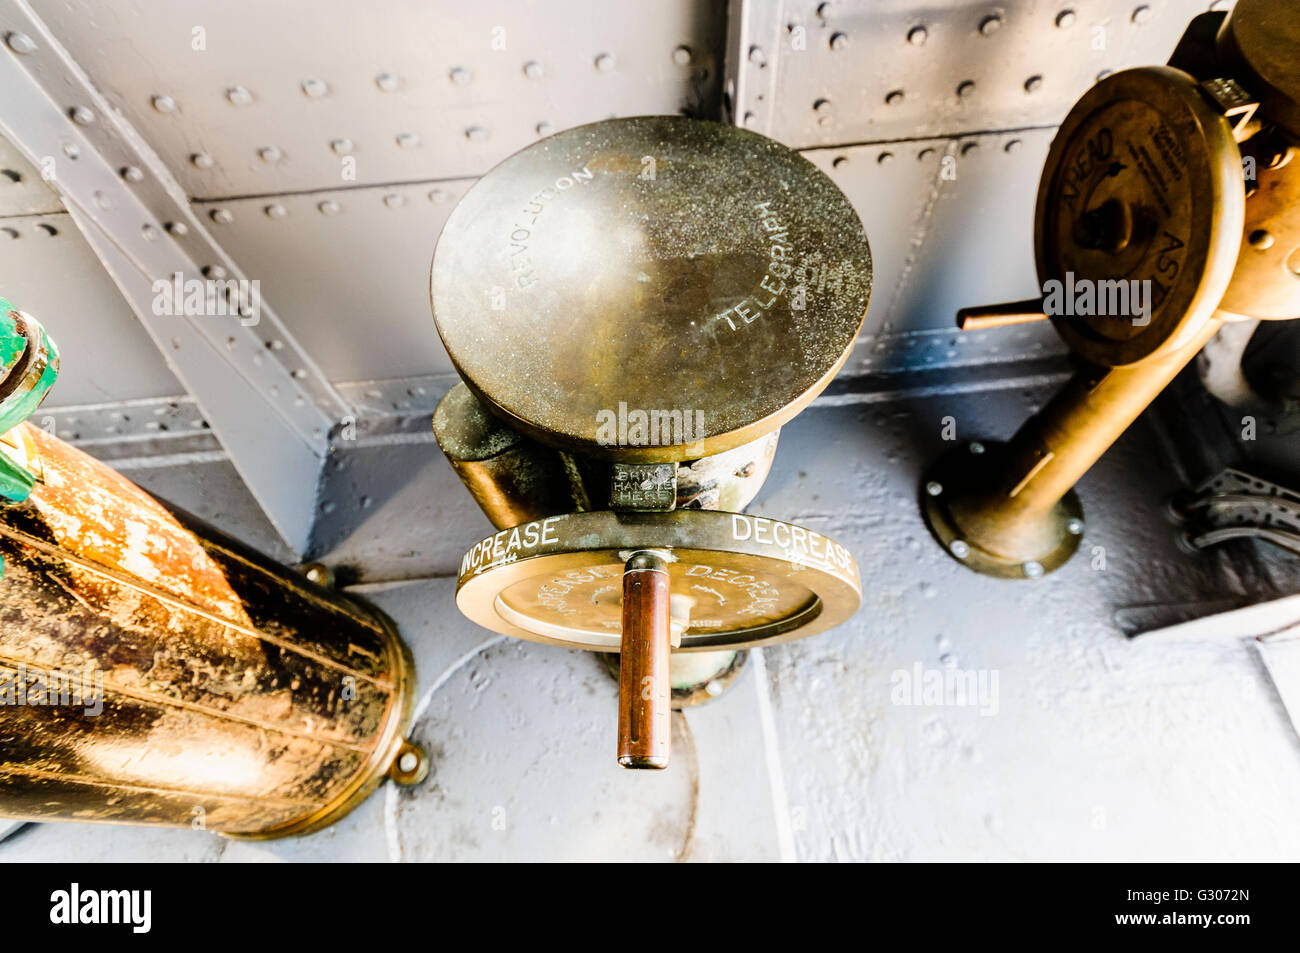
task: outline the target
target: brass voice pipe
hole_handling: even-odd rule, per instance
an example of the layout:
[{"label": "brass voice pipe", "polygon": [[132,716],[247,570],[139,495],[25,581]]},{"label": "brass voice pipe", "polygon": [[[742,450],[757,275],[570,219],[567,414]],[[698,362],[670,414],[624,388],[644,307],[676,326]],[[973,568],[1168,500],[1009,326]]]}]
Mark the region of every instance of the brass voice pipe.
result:
[{"label": "brass voice pipe", "polygon": [[1217,315],[1183,348],[1134,366],[1116,368],[1088,367],[1076,373],[1067,384],[999,450],[1002,462],[998,480],[983,493],[950,504],[958,521],[972,526],[984,546],[997,552],[1000,540],[1007,542],[1006,556],[1023,551],[1024,535],[1034,527],[1046,527],[1041,515],[1055,507],[1094,464],[1222,327],[1223,319]]},{"label": "brass voice pipe", "polygon": [[31,471],[37,482],[26,500],[0,504],[0,814],[34,820],[70,820],[201,828],[234,836],[261,838],[312,832],[344,816],[384,779],[416,782],[428,768],[424,755],[403,740],[411,715],[415,671],[409,654],[388,619],[341,594],[325,590],[184,514],[165,506],[110,468],[26,422],[0,436],[0,453]]},{"label": "brass voice pipe", "polygon": [[640,552],[628,559],[623,577],[622,624],[618,760],[623,767],[658,769],[667,767],[670,757],[671,711],[670,658],[672,637],[669,576],[663,559],[652,553]]}]

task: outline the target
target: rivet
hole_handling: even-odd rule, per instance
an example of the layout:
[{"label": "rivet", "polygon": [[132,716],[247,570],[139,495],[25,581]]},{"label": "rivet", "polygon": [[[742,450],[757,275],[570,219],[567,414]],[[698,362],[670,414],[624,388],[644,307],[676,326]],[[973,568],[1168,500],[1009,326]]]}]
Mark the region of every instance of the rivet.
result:
[{"label": "rivet", "polygon": [[188,232],[188,227],[186,223],[179,221],[165,223],[164,228],[170,234],[178,236],[185,236]]},{"label": "rivet", "polygon": [[812,108],[817,113],[823,115],[829,113],[831,106],[830,100],[822,98],[815,101]]},{"label": "rivet", "polygon": [[549,121],[544,120],[536,124],[535,130],[538,136],[546,136],[551,134],[553,130],[553,124]]},{"label": "rivet", "polygon": [[419,135],[413,133],[405,132],[397,135],[395,140],[397,145],[401,148],[406,149],[418,147],[420,141]]},{"label": "rivet", "polygon": [[910,45],[917,46],[924,45],[928,38],[928,31],[926,27],[922,25],[918,25],[909,30],[907,37],[907,41]]},{"label": "rivet", "polygon": [[1288,257],[1285,263],[1286,267],[1295,277],[1300,278],[1300,246],[1297,246]]},{"label": "rivet", "polygon": [[530,60],[523,65],[522,69],[526,78],[534,80],[539,79],[543,76],[544,72],[542,65],[539,62]]},{"label": "rivet", "polygon": [[601,53],[595,58],[594,63],[595,68],[600,71],[605,72],[613,70],[615,66],[615,59],[613,55],[608,53]]},{"label": "rivet", "polygon": [[880,153],[877,159],[878,164],[883,165],[893,161],[894,157],[893,153],[886,151]]},{"label": "rivet", "polygon": [[210,265],[202,267],[201,272],[204,277],[216,280],[224,279],[227,275],[226,269],[220,265]]},{"label": "rivet", "polygon": [[848,35],[842,32],[836,32],[830,37],[829,46],[832,51],[839,51],[847,47],[848,43]]},{"label": "rivet", "polygon": [[28,35],[15,31],[6,34],[6,43],[13,52],[20,54],[29,54],[37,48],[34,42]]},{"label": "rivet", "polygon": [[1044,574],[1044,569],[1041,563],[1032,560],[1025,562],[1022,566],[1023,572],[1027,578],[1034,579],[1040,578]]},{"label": "rivet", "polygon": [[287,209],[281,203],[273,203],[264,207],[264,212],[269,218],[276,219],[281,219],[287,216]]},{"label": "rivet", "polygon": [[241,86],[235,86],[226,89],[226,98],[232,105],[239,106],[250,105],[253,101],[253,97],[250,91]]},{"label": "rivet", "polygon": [[38,232],[39,233],[47,237],[52,237],[57,236],[58,232],[56,227],[47,223],[38,223],[36,227]]},{"label": "rivet", "polygon": [[924,147],[918,151],[917,156],[918,160],[925,161],[934,155],[935,150],[931,147]]},{"label": "rivet", "polygon": [[275,146],[269,146],[259,149],[258,154],[259,158],[264,162],[269,163],[276,163],[281,159],[283,154],[279,148]]},{"label": "rivet", "polygon": [[143,180],[144,176],[142,170],[134,166],[125,166],[118,171],[123,180],[133,183],[137,183]]},{"label": "rivet", "polygon": [[437,204],[444,202],[448,196],[443,189],[434,188],[428,194],[428,198],[430,202]]},{"label": "rivet", "polygon": [[378,88],[385,92],[391,92],[397,89],[399,82],[397,75],[387,72],[382,72],[375,76],[375,82]]},{"label": "rivet", "polygon": [[302,81],[301,86],[303,93],[311,98],[319,98],[325,96],[328,91],[328,86],[324,81],[317,78],[309,78]]},{"label": "rivet", "polygon": [[832,160],[832,164],[833,168],[840,168],[848,163],[848,158],[844,156],[838,156]]},{"label": "rivet", "polygon": [[347,138],[338,138],[330,141],[330,147],[333,152],[338,155],[347,155],[352,153],[354,146],[352,141]]},{"label": "rivet", "polygon": [[214,161],[211,156],[205,153],[195,153],[190,158],[191,164],[197,168],[202,170],[206,170],[213,167]]},{"label": "rivet", "polygon": [[340,205],[337,201],[330,199],[319,202],[317,208],[320,213],[326,215],[333,215],[337,214],[342,210]]},{"label": "rivet", "polygon": [[673,52],[672,57],[674,63],[680,66],[685,66],[690,65],[693,59],[693,52],[689,46],[685,45],[679,45]]},{"label": "rivet", "polygon": [[76,160],[80,155],[79,147],[74,142],[64,142],[61,147],[63,152],[68,159]]},{"label": "rivet", "polygon": [[711,697],[718,697],[724,692],[725,688],[723,684],[718,679],[711,679],[705,686],[705,692]]},{"label": "rivet", "polygon": [[105,210],[112,208],[112,201],[101,191],[95,191],[92,196],[95,205],[99,208]]},{"label": "rivet", "polygon": [[1067,29],[1071,27],[1076,21],[1076,14],[1074,10],[1070,9],[1065,9],[1058,14],[1055,20],[1055,24],[1058,28]]},{"label": "rivet", "polygon": [[1112,75],[1113,71],[1110,69],[1104,69],[1098,72],[1096,77],[1097,81],[1101,81]]},{"label": "rivet", "polygon": [[75,106],[69,110],[69,117],[76,123],[83,126],[92,124],[95,119],[95,113],[87,107],[83,106]]},{"label": "rivet", "polygon": [[176,108],[176,103],[170,96],[163,94],[157,94],[151,97],[151,105],[157,112],[166,114],[174,112]]},{"label": "rivet", "polygon": [[748,51],[748,59],[750,63],[761,68],[766,65],[766,57],[761,47],[757,45],[751,45]]},{"label": "rivet", "polygon": [[1024,84],[1024,88],[1027,93],[1035,93],[1040,89],[1043,83],[1043,77],[1040,75],[1035,75],[1028,78]]},{"label": "rivet", "polygon": [[393,209],[399,208],[405,205],[405,199],[400,193],[390,193],[385,195],[383,201],[386,207]]},{"label": "rivet", "polygon": [[888,93],[885,98],[885,103],[892,106],[900,104],[904,101],[904,90],[898,89]]},{"label": "rivet", "polygon": [[[758,116],[752,111],[745,111],[743,118],[743,125],[748,128],[754,126],[757,122]],[[818,122],[823,124],[826,120],[824,119]]]},{"label": "rivet", "polygon": [[1013,153],[1017,152],[1022,148],[1023,142],[1019,139],[1011,139],[1004,145],[1004,151],[1008,153]]},{"label": "rivet", "polygon": [[970,95],[975,90],[975,81],[967,80],[959,84],[957,88],[957,93],[958,97],[963,98]]},{"label": "rivet", "polygon": [[969,155],[977,151],[979,147],[978,141],[970,141],[962,144],[960,151],[962,155]]},{"label": "rivet", "polygon": [[819,3],[815,11],[817,16],[823,20],[827,18],[831,11],[831,3],[827,0],[825,2]]},{"label": "rivet", "polygon": [[1073,535],[1082,535],[1085,528],[1083,521],[1077,518],[1071,518],[1067,523],[1067,531]]},{"label": "rivet", "polygon": [[19,238],[20,236],[19,232],[15,229],[8,227],[0,228],[0,235],[3,235],[7,239],[14,240]]},{"label": "rivet", "polygon": [[949,546],[950,552],[959,559],[964,559],[970,554],[970,547],[965,541],[958,539],[953,541]]},{"label": "rivet", "polygon": [[926,486],[926,491],[929,496],[936,497],[940,496],[943,492],[943,488],[942,484],[936,481],[929,481]]},{"label": "rivet", "polygon": [[480,126],[470,126],[465,131],[465,136],[469,141],[478,143],[487,140],[487,132],[485,128]]},{"label": "rivet", "polygon": [[979,25],[979,31],[982,36],[990,36],[1000,28],[1002,24],[1002,18],[996,14],[991,14],[983,19]]},{"label": "rivet", "polygon": [[968,447],[969,452],[975,455],[980,455],[986,452],[986,447],[980,442],[976,441],[972,441]]},{"label": "rivet", "polygon": [[218,224],[230,224],[233,220],[233,215],[228,209],[221,208],[210,211],[210,216],[211,220]]},{"label": "rivet", "polygon": [[1145,5],[1141,5],[1134,9],[1131,19],[1133,23],[1140,25],[1150,21],[1153,15],[1152,7]]},{"label": "rivet", "polygon": [[142,236],[149,241],[157,241],[160,237],[158,230],[153,224],[145,223],[141,229]]},{"label": "rivet", "polygon": [[1275,237],[1268,231],[1264,229],[1258,229],[1251,232],[1248,237],[1248,241],[1251,246],[1257,250],[1262,251],[1269,249],[1275,244]]}]

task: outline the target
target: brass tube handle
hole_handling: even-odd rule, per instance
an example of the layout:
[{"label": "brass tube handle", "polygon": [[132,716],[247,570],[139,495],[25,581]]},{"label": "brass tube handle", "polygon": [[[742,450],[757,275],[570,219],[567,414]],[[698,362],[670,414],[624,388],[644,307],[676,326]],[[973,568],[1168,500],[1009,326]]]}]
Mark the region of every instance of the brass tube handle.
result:
[{"label": "brass tube handle", "polygon": [[628,560],[623,577],[622,627],[618,748],[618,762],[626,768],[666,768],[669,762],[671,722],[671,690],[669,668],[671,643],[669,575],[664,561],[654,553],[638,552]]},{"label": "brass tube handle", "polygon": [[957,327],[963,331],[970,331],[1028,323],[1047,319],[1048,315],[1043,311],[1043,300],[1038,298],[1028,300],[960,309],[957,313]]}]

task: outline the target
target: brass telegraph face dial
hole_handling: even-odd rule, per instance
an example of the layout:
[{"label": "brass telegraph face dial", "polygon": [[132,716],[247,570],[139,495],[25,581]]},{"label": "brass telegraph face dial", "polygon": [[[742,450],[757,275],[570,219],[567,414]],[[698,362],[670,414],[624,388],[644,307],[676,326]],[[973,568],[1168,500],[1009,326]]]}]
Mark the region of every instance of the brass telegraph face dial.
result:
[{"label": "brass telegraph face dial", "polygon": [[1213,314],[1231,279],[1243,231],[1245,194],[1240,155],[1227,124],[1187,75],[1164,66],[1123,71],[1098,83],[1074,106],[1055,138],[1041,179],[1036,212],[1036,257],[1044,294],[1044,307],[1067,344],[1087,360],[1107,366],[1126,366],[1187,343]]},{"label": "brass telegraph face dial", "polygon": [[699,510],[652,514],[578,513],[545,519],[497,533],[474,546],[462,561],[456,603],[468,618],[487,629],[531,640],[585,649],[619,651],[622,631],[622,580],[626,561],[634,551],[655,551],[667,562],[674,617],[682,626],[681,651],[744,647],[788,640],[822,631],[848,619],[861,603],[859,570],[848,550],[828,537],[803,527],[756,516]]},{"label": "brass telegraph face dial", "polygon": [[676,116],[607,120],[561,132],[506,159],[468,191],[446,223],[434,255],[431,282],[433,311],[443,342],[466,383],[506,423],[542,442],[624,462],[672,462],[712,455],[756,439],[790,419],[822,390],[846,358],[863,320],[871,285],[871,256],[861,222],[844,195],[823,173],[796,152],[772,140],[735,127]]}]

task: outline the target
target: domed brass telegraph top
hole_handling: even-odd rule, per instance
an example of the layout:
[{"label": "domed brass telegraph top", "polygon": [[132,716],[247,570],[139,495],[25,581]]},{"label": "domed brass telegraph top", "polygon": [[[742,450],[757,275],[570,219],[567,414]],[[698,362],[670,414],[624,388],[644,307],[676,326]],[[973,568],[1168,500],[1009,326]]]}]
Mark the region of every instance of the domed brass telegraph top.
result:
[{"label": "domed brass telegraph top", "polygon": [[727,650],[810,634],[845,620],[861,601],[857,567],[847,550],[819,532],[774,520],[711,510],[741,508],[756,494],[770,465],[779,427],[815,399],[845,361],[861,326],[870,291],[872,260],[862,226],[847,200],[823,173],[791,149],[742,129],[676,117],[643,117],[594,123],[552,136],[507,159],[472,188],[448,220],[435,252],[432,273],[433,311],[442,340],[469,389],[454,388],[435,414],[434,429],[450,461],[500,531],[472,548],[461,564],[457,603],[468,617],[489,629],[538,641],[622,653],[619,761],[628,767],[664,767],[668,759],[669,652]]}]

